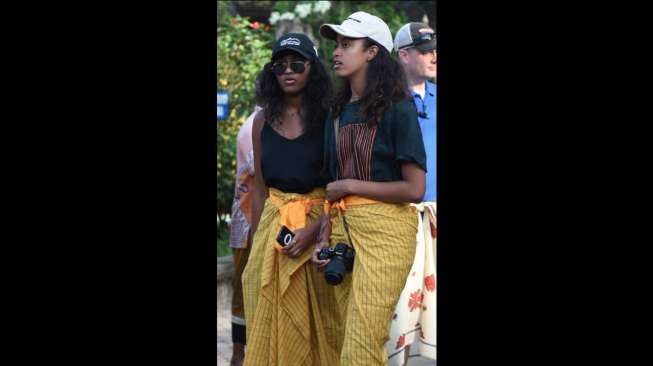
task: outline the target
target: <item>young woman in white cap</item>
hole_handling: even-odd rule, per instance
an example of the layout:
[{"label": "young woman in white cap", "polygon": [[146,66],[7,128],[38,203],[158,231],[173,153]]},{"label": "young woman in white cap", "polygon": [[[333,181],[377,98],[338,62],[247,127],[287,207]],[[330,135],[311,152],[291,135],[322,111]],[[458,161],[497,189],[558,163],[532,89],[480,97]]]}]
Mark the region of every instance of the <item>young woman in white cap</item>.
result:
[{"label": "young woman in white cap", "polygon": [[353,268],[335,288],[341,327],[337,330],[340,353],[340,365],[385,365],[387,356],[384,345],[388,338],[389,323],[414,258],[417,226],[415,209],[408,203],[421,201],[425,190],[426,158],[415,107],[408,93],[404,74],[400,65],[390,55],[394,44],[389,28],[380,18],[364,12],[355,12],[340,25],[326,24],[320,27],[321,35],[338,43],[333,54],[335,74],[344,79],[344,87],[336,97],[325,126],[325,166],[330,182],[326,187],[329,214],[331,226],[323,225],[312,259],[327,276],[332,262],[339,259],[322,260],[319,254],[325,246],[344,243],[355,250]]},{"label": "young woman in white cap", "polygon": [[[242,281],[245,313],[247,345],[244,362],[245,366],[272,365],[318,365],[329,366],[337,364],[337,351],[327,339],[331,316],[327,314],[323,322],[320,309],[335,307],[334,292],[310,263],[311,249],[315,242],[325,199],[325,180],[322,174],[324,131],[324,122],[327,116],[330,85],[328,74],[318,58],[313,42],[304,34],[288,33],[278,39],[273,48],[272,59],[259,74],[257,80],[257,101],[263,108],[254,119],[252,133],[255,166],[254,191],[252,195],[252,223],[253,243]],[[284,235],[286,229],[295,237]]]}]

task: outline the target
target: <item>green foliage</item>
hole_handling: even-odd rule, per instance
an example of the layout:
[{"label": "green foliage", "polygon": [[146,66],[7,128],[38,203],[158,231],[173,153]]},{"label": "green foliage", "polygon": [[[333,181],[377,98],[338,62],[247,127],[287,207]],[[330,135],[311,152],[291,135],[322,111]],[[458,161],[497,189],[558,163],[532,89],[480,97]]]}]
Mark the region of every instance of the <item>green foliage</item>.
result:
[{"label": "green foliage", "polygon": [[[229,245],[229,235],[223,235],[222,237],[218,238],[217,245],[217,256],[219,257],[227,255],[230,255],[232,252]],[[227,227],[221,230],[226,233],[228,233],[228,225],[224,222],[221,224]]]},{"label": "green foliage", "polygon": [[[225,120],[218,121],[218,167],[217,171],[218,195],[218,241],[225,241],[228,236],[228,226],[225,221],[226,215],[230,213],[234,190],[236,167],[236,137],[239,129],[248,115],[254,111],[255,103],[255,77],[271,56],[271,48],[274,36],[270,33],[269,26],[262,24],[252,23],[246,18],[236,16],[220,20],[217,32],[218,36],[217,61],[218,89],[229,91],[229,117]],[[226,13],[227,9],[219,9],[219,18],[222,18],[221,10]]]}]

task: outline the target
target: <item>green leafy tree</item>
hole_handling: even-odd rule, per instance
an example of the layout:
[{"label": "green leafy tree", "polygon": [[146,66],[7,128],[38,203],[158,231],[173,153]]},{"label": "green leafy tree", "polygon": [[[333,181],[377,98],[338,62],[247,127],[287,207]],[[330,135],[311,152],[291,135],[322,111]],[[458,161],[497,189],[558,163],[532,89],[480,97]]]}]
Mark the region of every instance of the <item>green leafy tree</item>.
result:
[{"label": "green leafy tree", "polygon": [[219,254],[224,254],[224,246],[228,239],[228,227],[226,219],[230,213],[234,190],[236,167],[236,139],[238,131],[248,115],[254,111],[255,105],[255,77],[271,56],[271,48],[273,40],[269,25],[253,23],[248,19],[237,16],[231,17],[226,9],[219,9],[217,60],[218,90],[226,90],[229,94],[229,115],[227,119],[218,121],[218,165],[217,170],[218,196],[218,232]]}]

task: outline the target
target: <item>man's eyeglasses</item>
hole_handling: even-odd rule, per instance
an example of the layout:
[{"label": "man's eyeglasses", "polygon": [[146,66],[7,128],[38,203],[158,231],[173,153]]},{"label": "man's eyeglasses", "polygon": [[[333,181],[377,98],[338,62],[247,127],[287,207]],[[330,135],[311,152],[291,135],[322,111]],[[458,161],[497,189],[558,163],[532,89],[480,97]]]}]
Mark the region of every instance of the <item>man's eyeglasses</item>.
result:
[{"label": "man's eyeglasses", "polygon": [[[290,68],[292,72],[300,74],[305,71],[305,61],[295,61],[290,63]],[[286,70],[288,66],[286,63],[274,63],[270,69],[274,74],[279,76],[283,74]]]}]

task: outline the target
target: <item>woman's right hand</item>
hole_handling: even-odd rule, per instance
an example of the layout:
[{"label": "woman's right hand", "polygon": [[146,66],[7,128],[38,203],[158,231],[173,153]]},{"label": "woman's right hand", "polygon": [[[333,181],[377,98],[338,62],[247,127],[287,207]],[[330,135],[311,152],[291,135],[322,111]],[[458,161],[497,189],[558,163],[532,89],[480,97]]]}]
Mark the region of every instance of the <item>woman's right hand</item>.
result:
[{"label": "woman's right hand", "polygon": [[311,255],[311,261],[317,265],[318,271],[323,271],[326,266],[330,260],[322,260],[318,259],[318,255],[322,248],[330,246],[329,242],[331,231],[331,218],[330,213],[322,216],[318,235],[317,242],[313,251]]},{"label": "woman's right hand", "polygon": [[311,256],[311,261],[317,266],[317,270],[321,272],[325,269],[327,264],[329,263],[330,259],[322,260],[318,259],[318,255],[322,248],[326,247],[330,247],[328,242],[319,242],[315,244],[315,248]]}]

